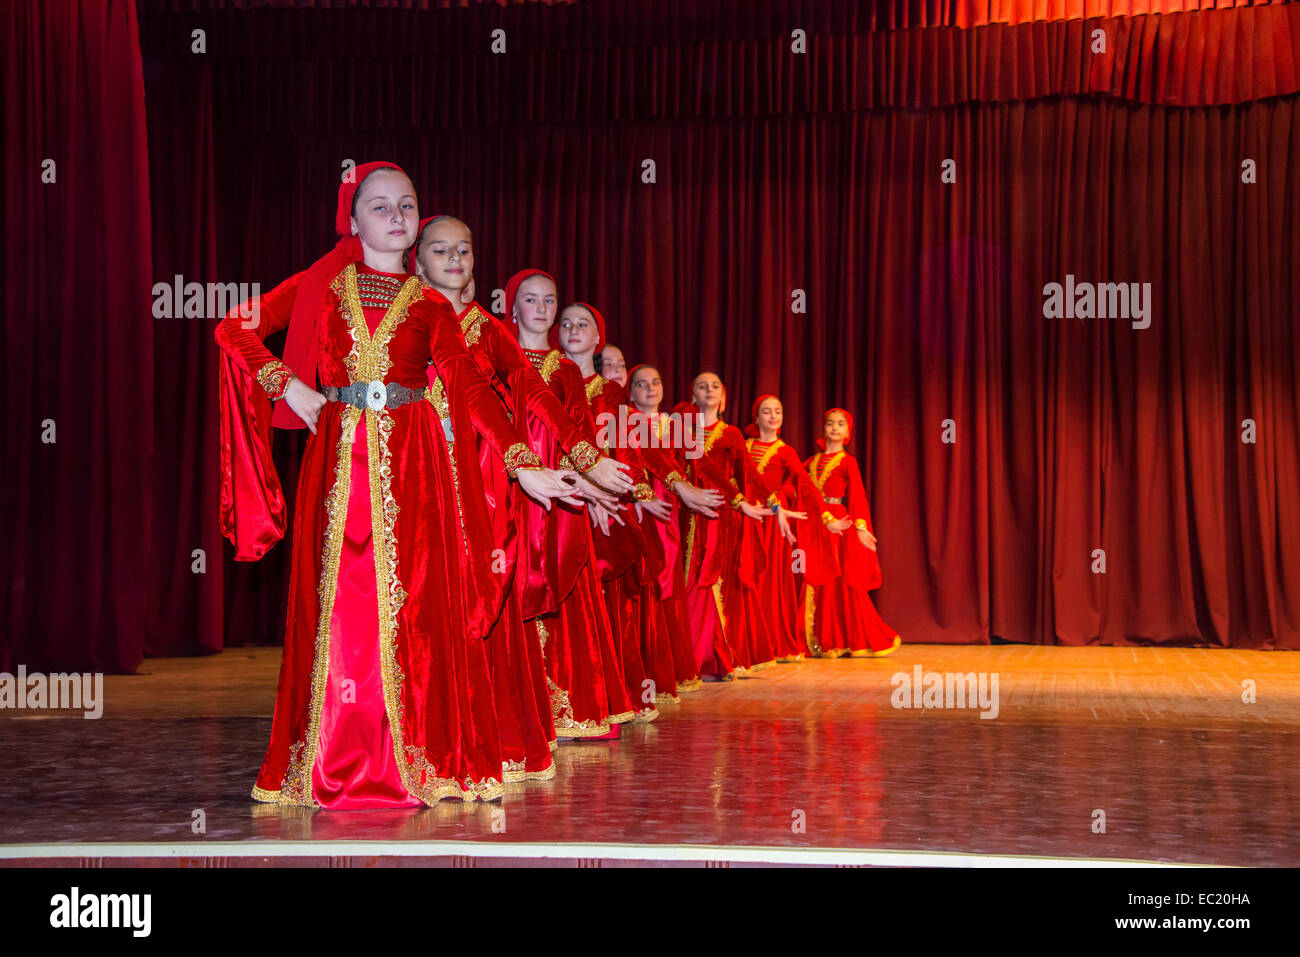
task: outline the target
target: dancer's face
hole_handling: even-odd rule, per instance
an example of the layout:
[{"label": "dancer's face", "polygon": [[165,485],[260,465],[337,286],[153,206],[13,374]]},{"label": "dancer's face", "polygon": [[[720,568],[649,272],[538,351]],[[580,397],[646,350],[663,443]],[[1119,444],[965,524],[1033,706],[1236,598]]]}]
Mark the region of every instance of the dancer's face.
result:
[{"label": "dancer's face", "polygon": [[711,373],[704,373],[696,379],[693,388],[693,399],[696,405],[703,409],[715,409],[722,403],[723,387],[719,377]]},{"label": "dancer's face", "polygon": [[768,398],[761,403],[757,414],[757,425],[762,429],[774,431],[779,431],[783,422],[783,408],[781,402],[774,398]]},{"label": "dancer's face", "polygon": [[629,390],[633,403],[641,410],[657,409],[663,399],[663,388],[660,373],[652,367],[643,367],[635,372],[629,386]]},{"label": "dancer's face", "polygon": [[602,376],[608,380],[615,381],[626,388],[628,384],[626,365],[624,355],[618,347],[607,344],[601,351],[601,365],[599,371]]},{"label": "dancer's face", "polygon": [[420,277],[436,289],[459,294],[470,281],[474,265],[474,256],[470,231],[466,225],[455,219],[447,218],[428,224],[423,232],[417,256],[417,270]]},{"label": "dancer's face", "polygon": [[561,349],[571,356],[594,351],[599,340],[598,332],[594,318],[588,310],[578,305],[571,305],[562,312],[559,319],[559,341]]},{"label": "dancer's face", "polygon": [[848,432],[848,422],[842,413],[832,412],[824,421],[824,438],[831,442],[843,442]]},{"label": "dancer's face", "polygon": [[557,306],[557,290],[553,281],[541,275],[534,275],[526,279],[519,287],[513,307],[514,317],[520,328],[535,334],[546,334],[555,321]]},{"label": "dancer's face", "polygon": [[397,170],[380,169],[367,176],[356,195],[351,223],[354,235],[358,235],[365,247],[380,253],[404,253],[414,242],[419,220],[418,206],[413,185],[406,175]]}]

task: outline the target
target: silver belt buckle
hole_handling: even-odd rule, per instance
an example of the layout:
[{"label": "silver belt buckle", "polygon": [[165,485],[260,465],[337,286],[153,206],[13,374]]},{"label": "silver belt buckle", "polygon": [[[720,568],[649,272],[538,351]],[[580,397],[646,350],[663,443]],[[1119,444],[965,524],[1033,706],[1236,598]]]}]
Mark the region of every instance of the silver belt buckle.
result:
[{"label": "silver belt buckle", "polygon": [[366,404],[369,409],[376,412],[384,408],[387,403],[387,389],[383,382],[379,380],[373,380],[368,384],[366,394]]}]

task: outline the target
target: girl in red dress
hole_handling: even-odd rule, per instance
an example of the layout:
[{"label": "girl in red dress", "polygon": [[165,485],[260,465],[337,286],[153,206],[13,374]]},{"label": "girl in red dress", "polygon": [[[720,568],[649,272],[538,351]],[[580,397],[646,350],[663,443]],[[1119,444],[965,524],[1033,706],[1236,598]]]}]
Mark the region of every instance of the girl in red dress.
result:
[{"label": "girl in red dress", "polygon": [[[585,514],[561,508],[548,514],[526,502],[516,518],[524,544],[518,574],[524,574],[523,614],[544,646],[557,734],[562,738],[616,737],[619,723],[651,720],[659,716],[656,708],[629,694],[619,650],[604,602],[590,524]],[[559,351],[549,347],[549,333],[557,314],[557,294],[554,279],[540,269],[524,269],[512,276],[506,285],[506,310],[525,355],[581,428],[588,444],[582,455],[596,458],[596,432],[579,369]],[[586,461],[570,460],[530,415],[526,427],[545,463],[582,468]],[[594,503],[591,510],[598,523],[609,519],[609,511]]]},{"label": "girl in red dress", "polygon": [[829,409],[824,418],[824,438],[817,443],[822,450],[805,463],[810,477],[822,495],[826,510],[822,517],[833,531],[846,532],[851,528],[854,533],[842,535],[838,557],[839,573],[823,585],[804,585],[805,642],[810,653],[818,657],[859,656],[883,656],[891,653],[902,643],[898,634],[881,619],[869,597],[869,591],[880,586],[882,577],[866,494],[857,461],[844,450],[851,437],[853,420],[847,410]]},{"label": "girl in red dress", "polygon": [[622,650],[625,679],[633,698],[658,704],[677,701],[676,678],[668,628],[663,611],[653,599],[653,583],[661,571],[662,551],[647,547],[647,537],[655,534],[648,524],[671,516],[669,504],[655,495],[637,448],[620,433],[620,408],[626,424],[627,394],[622,385],[595,372],[594,355],[606,348],[604,316],[588,303],[576,303],[565,308],[552,331],[554,341],[582,371],[587,401],[597,425],[602,447],[633,467],[637,478],[630,508],[603,525],[594,537],[608,614]]},{"label": "girl in red dress", "polygon": [[[501,738],[505,782],[553,777],[554,767],[551,751],[557,740],[540,643],[525,633],[515,566],[518,539],[512,517],[516,504],[504,461],[488,441],[480,441],[475,455],[488,493],[504,584],[504,604],[488,638],[488,653]],[[471,231],[460,219],[443,215],[422,220],[407,266],[426,283],[426,294],[456,304],[462,339],[515,421],[522,421],[530,410],[571,457],[583,457],[584,436],[504,327],[465,294],[472,288],[474,253]],[[611,459],[601,456],[584,473],[593,483],[608,483],[618,492],[633,484]],[[435,369],[430,369],[430,385],[436,395],[441,385]],[[559,499],[568,505],[581,506],[575,497]]]},{"label": "girl in red dress", "polygon": [[653,523],[646,543],[663,557],[658,563],[661,569],[654,583],[657,603],[663,610],[679,693],[699,690],[702,686],[699,665],[692,641],[687,606],[681,530],[684,520],[681,516],[682,507],[709,519],[716,519],[725,499],[720,492],[695,486],[688,482],[684,443],[680,422],[659,411],[664,392],[660,373],[655,367],[641,364],[628,371],[630,396],[633,404],[627,419],[657,497],[668,501],[671,510],[667,520]]},{"label": "girl in red dress", "polygon": [[689,415],[698,411],[703,432],[703,447],[698,458],[688,461],[688,479],[723,493],[732,508],[720,510],[717,519],[701,520],[693,513],[686,517],[684,556],[689,621],[701,674],[726,679],[776,662],[766,618],[756,591],[764,565],[757,524],[744,521],[745,516],[760,522],[767,514],[755,503],[765,498],[739,429],[720,420],[725,407],[725,391],[718,375],[708,372],[699,374],[692,384],[692,402],[680,404],[674,411]]},{"label": "girl in red dress", "polygon": [[746,429],[746,445],[766,497],[764,502],[775,514],[776,520],[763,523],[762,546],[768,560],[759,580],[759,590],[773,635],[773,643],[779,660],[786,662],[801,660],[805,649],[802,607],[796,575],[813,583],[827,581],[826,566],[835,559],[824,525],[801,526],[802,543],[796,556],[796,538],[788,521],[806,519],[808,512],[820,516],[825,510],[820,494],[808,476],[799,457],[791,446],[778,437],[784,417],[782,403],[775,395],[764,395],[754,402],[751,410],[752,422]]},{"label": "girl in red dress", "polygon": [[[285,502],[270,456],[269,426],[309,429],[296,497],[286,633],[270,742],[252,794],[262,802],[335,808],[398,807],[432,804],[443,798],[496,799],[504,790],[498,733],[483,641],[500,599],[500,584],[490,565],[491,528],[482,488],[473,470],[457,470],[448,436],[480,430],[506,453],[519,439],[464,347],[450,306],[423,298],[419,281],[403,272],[403,254],[414,239],[418,216],[414,189],[405,173],[392,163],[367,163],[351,171],[339,190],[335,224],[341,239],[334,250],[257,301],[251,322],[235,310],[219,324],[214,337],[221,348],[222,530],[235,546],[237,560],[257,560],[285,533]],[[507,456],[516,479],[542,497],[563,487],[526,449]],[[431,358],[445,384],[445,416],[428,400],[426,370]],[[264,338],[288,327],[284,362],[265,349]]]}]

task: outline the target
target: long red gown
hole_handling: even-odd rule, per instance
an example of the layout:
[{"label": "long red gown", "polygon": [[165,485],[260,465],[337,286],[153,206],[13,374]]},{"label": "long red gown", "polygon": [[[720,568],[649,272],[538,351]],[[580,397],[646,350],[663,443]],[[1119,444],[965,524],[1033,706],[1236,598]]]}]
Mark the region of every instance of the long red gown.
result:
[{"label": "long red gown", "polygon": [[[625,678],[632,699],[644,705],[678,701],[676,677],[665,612],[654,599],[654,583],[662,568],[662,549],[649,546],[648,537],[658,543],[647,523],[657,521],[648,514],[640,521],[633,506],[621,511],[622,524],[611,522],[608,536],[598,531],[593,536],[608,614],[622,650]],[[636,483],[632,500],[647,501],[655,497],[635,442],[619,442],[619,409],[627,407],[627,393],[621,384],[594,374],[583,379],[586,397],[597,426],[597,435],[605,438],[604,452],[628,466]]]},{"label": "long red gown", "polygon": [[[811,480],[793,448],[779,438],[770,443],[751,437],[745,441],[765,495],[764,504],[807,513],[808,520],[790,522],[797,544],[793,547],[782,534],[775,518],[763,522],[761,542],[767,561],[759,580],[758,590],[773,637],[774,649],[779,658],[789,661],[801,659],[805,652],[803,609],[797,578],[821,583],[828,577],[822,569],[835,557],[830,550],[838,546],[819,518],[825,510],[820,492]],[[803,570],[796,573],[795,547],[800,549],[798,566]]]},{"label": "long red gown", "polygon": [[[454,460],[454,439],[479,430],[498,439],[503,457],[521,464],[532,458],[517,436],[464,346],[451,308],[422,298],[419,280],[350,264],[332,281],[321,305],[317,375],[321,389],[375,381],[423,390],[431,357],[445,385],[445,407],[435,408],[433,395],[397,407],[377,402],[362,410],[343,402],[327,401],[306,444],[295,505],[291,575],[285,641],[270,742],[252,794],[263,802],[335,808],[413,806],[446,798],[493,799],[503,794],[502,761],[483,639],[501,595],[490,566],[490,526],[480,481]],[[269,399],[282,397],[293,371],[264,348],[263,339],[287,326],[301,273],[260,298],[260,322],[250,330],[234,311],[219,324],[215,337],[222,349],[223,527],[241,560],[259,556],[285,532],[275,504],[283,498],[269,455]]]},{"label": "long red gown", "polygon": [[[487,640],[501,739],[505,782],[550,778],[555,773],[552,752],[557,738],[541,643],[533,628],[525,628],[522,610],[522,577],[516,575],[519,541],[514,519],[522,493],[509,481],[505,464],[491,441],[479,440],[478,459],[492,515],[495,543],[501,550],[497,565],[505,583],[503,607]],[[525,356],[514,337],[476,303],[461,307],[459,318],[463,340],[516,423],[532,414],[569,455],[581,457],[587,445],[580,429]],[[436,381],[436,370],[430,369],[430,380]],[[425,295],[443,297],[431,289]]]},{"label": "long red gown", "polygon": [[860,542],[856,532],[858,528],[872,531],[869,507],[858,464],[853,456],[841,451],[833,453],[818,452],[806,462],[808,474],[823,496],[827,512],[836,519],[851,518],[855,526],[841,536],[838,558],[839,573],[823,585],[804,585],[805,644],[810,654],[821,657],[836,657],[846,654],[857,657],[886,652],[898,646],[901,641],[896,631],[883,621],[870,600],[869,591],[880,586],[882,577],[877,553]]},{"label": "long red gown", "polygon": [[650,479],[651,490],[655,496],[669,503],[670,513],[668,520],[659,521],[649,517],[643,524],[647,547],[655,552],[658,571],[653,584],[655,603],[663,614],[678,693],[701,690],[702,683],[691,637],[686,602],[686,588],[683,564],[681,531],[684,511],[672,489],[676,481],[687,482],[685,461],[681,449],[673,444],[671,421],[665,413],[645,414],[629,407],[628,424],[640,438],[639,454]]},{"label": "long red gown", "polygon": [[703,453],[698,459],[686,460],[691,484],[720,491],[732,506],[721,508],[717,519],[708,519],[691,512],[685,516],[683,552],[691,635],[701,673],[725,678],[775,662],[776,655],[757,590],[765,559],[760,546],[758,524],[735,508],[741,500],[762,502],[758,479],[739,429],[720,420],[706,429]]},{"label": "long red gown", "polygon": [[[658,717],[654,704],[642,705],[629,694],[619,648],[606,610],[588,512],[557,505],[549,512],[521,496],[516,518],[522,540],[518,575],[523,575],[523,616],[543,644],[556,731],[560,738],[604,737],[610,733],[609,725]],[[581,429],[594,456],[595,427],[586,400],[580,369],[558,350],[522,350]],[[531,444],[549,467],[571,467],[575,464],[554,441],[535,415],[529,414],[526,426]]]}]

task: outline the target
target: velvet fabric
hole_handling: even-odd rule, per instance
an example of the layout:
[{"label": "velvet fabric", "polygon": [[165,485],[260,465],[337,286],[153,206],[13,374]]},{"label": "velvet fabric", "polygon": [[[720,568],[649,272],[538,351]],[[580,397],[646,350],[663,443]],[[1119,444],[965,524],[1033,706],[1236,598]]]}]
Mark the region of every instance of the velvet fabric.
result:
[{"label": "velvet fabric", "polygon": [[[327,402],[305,449],[295,504],[293,563],[285,640],[271,739],[253,795],[272,803],[342,806],[389,806],[406,801],[395,790],[387,755],[374,750],[389,743],[405,795],[430,804],[446,797],[491,799],[502,791],[499,737],[483,641],[501,600],[484,544],[491,534],[476,468],[457,467],[454,447],[431,400],[395,407],[361,411],[339,402]],[[383,367],[384,381],[424,388],[431,357],[445,388],[453,436],[494,429],[503,442],[512,434],[511,425],[463,344],[454,313],[447,304],[422,297],[410,277],[397,276],[410,303],[380,324],[382,311],[366,306],[348,324],[345,293],[354,274],[374,271],[352,265],[329,286],[319,324],[318,374],[323,386],[343,386]],[[390,737],[386,743],[372,713],[358,723],[325,703],[335,661],[377,670]],[[239,389],[260,389],[250,375],[274,359],[261,340],[276,329],[244,329],[236,311],[218,325],[216,340],[241,370]],[[362,709],[375,709],[375,686],[359,679],[355,690]],[[366,469],[368,502],[353,494],[352,466]],[[353,340],[363,341],[374,323],[374,361],[358,357]],[[286,320],[286,309],[264,310],[262,322]],[[361,580],[372,563],[375,573],[373,600]],[[236,511],[234,534],[246,534]],[[365,545],[367,521],[373,538]]]},{"label": "velvet fabric", "polygon": [[[760,575],[757,592],[762,602],[766,620],[772,632],[772,645],[778,657],[791,658],[804,654],[803,611],[800,601],[802,583],[822,584],[839,571],[838,555],[839,543],[820,520],[825,506],[819,491],[808,476],[797,454],[789,444],[779,439],[770,444],[751,437],[746,443],[757,474],[764,503],[773,496],[783,509],[805,512],[807,519],[789,521],[797,542],[793,547],[783,536],[775,519],[764,521],[759,543],[767,559]],[[794,548],[800,551],[800,570],[796,572]]]},{"label": "velvet fabric", "polygon": [[[898,638],[897,632],[882,620],[870,599],[869,592],[883,583],[878,551],[863,546],[854,527],[841,535],[838,556],[839,573],[822,585],[805,584],[805,642],[811,653],[830,655],[848,652],[882,652],[893,646]],[[809,475],[824,497],[843,499],[842,503],[827,502],[825,508],[837,519],[863,520],[869,532],[873,528],[868,504],[857,461],[846,452],[829,454],[823,451],[812,456],[805,465]]]}]

